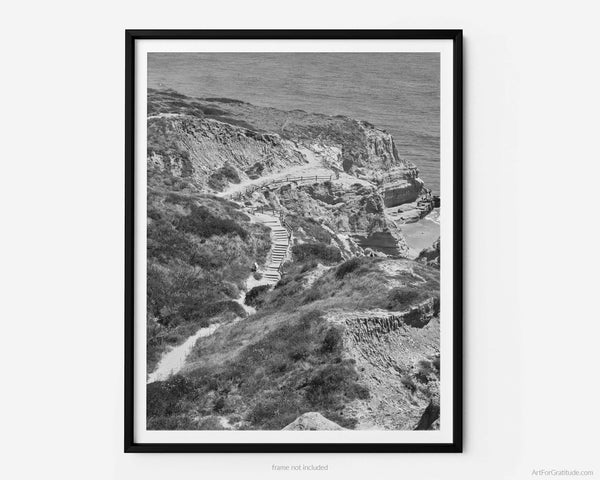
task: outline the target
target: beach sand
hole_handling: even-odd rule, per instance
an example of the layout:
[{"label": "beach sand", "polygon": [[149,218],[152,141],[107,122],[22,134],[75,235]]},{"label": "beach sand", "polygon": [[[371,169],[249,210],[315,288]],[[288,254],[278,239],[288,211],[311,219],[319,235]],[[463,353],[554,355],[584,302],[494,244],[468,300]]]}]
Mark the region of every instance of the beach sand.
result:
[{"label": "beach sand", "polygon": [[410,249],[411,257],[415,258],[422,250],[431,246],[440,236],[440,222],[439,208],[436,208],[428,215],[419,221],[414,223],[407,224],[400,226],[400,228]]}]

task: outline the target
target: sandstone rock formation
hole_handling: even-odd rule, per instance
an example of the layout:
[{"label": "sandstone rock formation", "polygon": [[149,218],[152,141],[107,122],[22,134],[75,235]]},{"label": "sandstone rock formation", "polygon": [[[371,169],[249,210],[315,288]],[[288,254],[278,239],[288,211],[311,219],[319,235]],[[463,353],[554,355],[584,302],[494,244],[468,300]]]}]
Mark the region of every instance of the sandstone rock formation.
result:
[{"label": "sandstone rock formation", "polygon": [[344,322],[347,327],[349,334],[353,336],[356,341],[360,341],[367,337],[377,337],[388,334],[405,326],[410,326],[416,328],[421,328],[428,324],[431,319],[439,313],[439,307],[435,298],[429,298],[423,302],[414,306],[403,312],[391,312],[383,310],[374,310],[363,312],[346,313],[342,315],[336,314],[332,315],[337,323]]},{"label": "sandstone rock formation", "polygon": [[309,412],[300,416],[296,420],[285,427],[281,430],[311,431],[320,430],[345,430],[344,428],[334,422],[330,421],[318,412]]},{"label": "sandstone rock formation", "polygon": [[434,425],[434,422],[439,421],[440,411],[439,397],[435,396],[431,401],[424,411],[418,423],[413,430],[431,430]]},{"label": "sandstone rock formation", "polygon": [[440,263],[440,238],[429,248],[422,250],[416,260],[427,264],[437,266],[439,269]]},{"label": "sandstone rock formation", "polygon": [[[212,119],[184,116],[151,118],[148,122],[149,139],[148,152],[148,161],[150,170],[154,168],[174,176],[191,178],[202,190],[219,191],[231,182],[249,180],[251,175],[256,176],[302,164],[307,161],[291,141],[283,139],[277,134],[258,133],[240,126],[232,125]],[[224,182],[219,182],[219,170],[227,166],[235,173],[235,177],[222,174]]]},{"label": "sandstone rock formation", "polygon": [[397,179],[385,184],[383,190],[383,196],[385,207],[392,207],[416,201],[423,188],[423,182],[417,178],[411,178],[407,179]]}]

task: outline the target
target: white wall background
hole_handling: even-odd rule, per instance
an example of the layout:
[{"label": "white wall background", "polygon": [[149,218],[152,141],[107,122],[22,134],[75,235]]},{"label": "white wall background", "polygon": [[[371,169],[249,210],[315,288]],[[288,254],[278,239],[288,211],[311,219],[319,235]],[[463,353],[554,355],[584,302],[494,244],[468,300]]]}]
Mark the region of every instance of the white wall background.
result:
[{"label": "white wall background", "polygon": [[[83,2],[58,0],[4,3],[1,16],[0,99],[1,144],[0,223],[1,410],[0,433],[3,478],[120,479],[295,477],[445,479],[529,479],[533,469],[592,469],[600,476],[598,456],[598,418],[599,270],[598,243],[600,68],[598,26],[598,1],[511,1],[493,2],[452,0],[303,2],[261,1],[228,3],[170,0]],[[465,32],[466,337],[465,453],[440,455],[126,455],[122,453],[122,348],[124,28],[463,28]],[[271,463],[328,463],[328,473],[271,473]]]}]

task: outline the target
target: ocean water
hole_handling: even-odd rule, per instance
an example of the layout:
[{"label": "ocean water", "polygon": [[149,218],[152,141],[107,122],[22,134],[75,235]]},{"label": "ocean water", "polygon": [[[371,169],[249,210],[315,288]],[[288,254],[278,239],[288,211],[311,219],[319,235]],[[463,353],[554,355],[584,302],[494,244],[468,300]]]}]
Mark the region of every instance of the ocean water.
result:
[{"label": "ocean water", "polygon": [[148,57],[148,86],[155,88],[171,88],[181,93],[193,96],[214,96],[234,98],[258,105],[290,110],[295,109],[334,115],[340,114],[367,121],[392,134],[400,156],[416,164],[421,172],[421,177],[434,194],[439,194],[440,126],[440,71],[439,54],[435,53],[150,53]]}]

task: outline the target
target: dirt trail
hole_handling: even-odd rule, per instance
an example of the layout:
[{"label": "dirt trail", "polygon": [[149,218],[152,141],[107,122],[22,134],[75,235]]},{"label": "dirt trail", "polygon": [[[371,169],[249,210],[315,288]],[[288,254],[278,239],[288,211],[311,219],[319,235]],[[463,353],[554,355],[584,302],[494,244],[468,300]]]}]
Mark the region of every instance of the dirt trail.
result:
[{"label": "dirt trail", "polygon": [[162,381],[179,372],[185,364],[186,359],[199,338],[210,336],[219,328],[220,324],[213,324],[207,327],[200,328],[194,335],[190,337],[182,344],[169,350],[161,359],[155,371],[150,374],[147,380],[148,384],[158,381]]},{"label": "dirt trail", "polygon": [[305,164],[290,167],[278,172],[274,172],[256,179],[246,179],[237,184],[233,184],[221,192],[217,194],[220,197],[230,197],[238,193],[242,192],[249,187],[265,185],[275,182],[284,180],[288,177],[298,177],[303,176],[307,177],[322,176],[328,176],[332,175],[332,171],[328,168],[324,166],[322,161],[317,158],[313,151],[303,147],[297,148],[304,156],[306,160]]},{"label": "dirt trail", "polygon": [[[259,280],[255,280],[253,275],[249,276],[246,282],[246,291],[241,291],[239,296],[235,301],[240,304],[249,316],[257,312],[254,308],[245,304],[245,298],[247,291],[257,285],[277,283],[281,277],[279,270],[287,255],[290,242],[290,238],[286,229],[282,224],[278,216],[259,213],[250,215],[253,222],[262,223],[271,228],[271,248],[267,265],[262,273],[263,277]],[[215,324],[199,329],[195,334],[191,336],[182,344],[171,349],[163,355],[156,369],[149,375],[147,383],[165,380],[177,373],[185,366],[186,360],[198,339],[212,335],[218,329],[221,324]],[[233,321],[241,321],[240,316]]]}]

